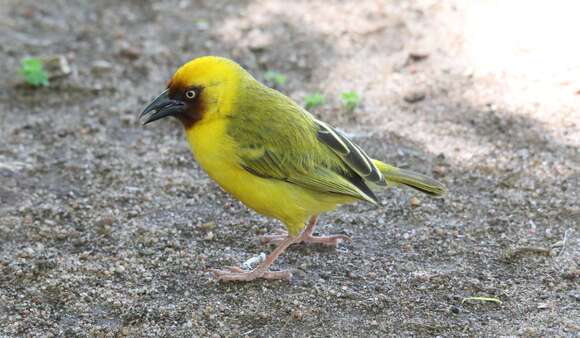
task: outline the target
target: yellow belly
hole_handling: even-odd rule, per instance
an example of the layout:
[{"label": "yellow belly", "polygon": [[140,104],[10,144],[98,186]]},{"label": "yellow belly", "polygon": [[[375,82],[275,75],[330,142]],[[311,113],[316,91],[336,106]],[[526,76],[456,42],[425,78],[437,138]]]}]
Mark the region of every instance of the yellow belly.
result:
[{"label": "yellow belly", "polygon": [[186,131],[186,136],[196,160],[207,173],[213,179],[225,190],[249,207],[264,215],[276,218],[283,222],[288,228],[289,233],[295,235],[299,233],[308,218],[313,215],[334,209],[337,204],[349,202],[354,199],[349,197],[312,191],[293,184],[278,180],[262,178],[250,173],[237,164],[236,145],[226,133],[226,120],[215,120],[197,124]]}]

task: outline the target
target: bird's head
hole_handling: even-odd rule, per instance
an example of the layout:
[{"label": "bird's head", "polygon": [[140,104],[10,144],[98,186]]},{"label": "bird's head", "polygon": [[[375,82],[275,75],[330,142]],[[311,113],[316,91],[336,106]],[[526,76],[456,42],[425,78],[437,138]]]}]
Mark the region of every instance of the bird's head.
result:
[{"label": "bird's head", "polygon": [[226,112],[233,101],[240,77],[247,73],[239,65],[229,59],[212,56],[206,56],[191,60],[179,68],[172,77],[168,84],[167,89],[155,98],[143,111],[139,117],[145,117],[143,123],[147,124],[166,117],[172,116],[180,120],[187,130],[198,122],[210,120],[218,117]]}]

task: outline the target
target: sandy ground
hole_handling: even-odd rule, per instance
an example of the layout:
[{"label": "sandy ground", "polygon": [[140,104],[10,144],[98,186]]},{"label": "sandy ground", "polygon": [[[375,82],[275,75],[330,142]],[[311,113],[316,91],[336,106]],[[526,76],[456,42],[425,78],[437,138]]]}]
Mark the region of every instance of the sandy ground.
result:
[{"label": "sandy ground", "polygon": [[[76,336],[275,337],[491,336],[577,336],[580,329],[580,224],[580,49],[577,45],[577,5],[572,1],[368,1],[122,1],[64,1],[0,0],[0,234],[0,336]],[[195,164],[177,122],[169,120],[143,128],[134,117],[163,87],[175,68],[192,57],[213,53],[234,58],[262,80],[268,70],[283,72],[289,80],[279,89],[300,102],[307,93],[321,91],[328,100],[312,113],[351,134],[372,156],[435,176],[449,186],[449,197],[433,200],[407,189],[381,190],[379,208],[361,203],[343,207],[322,217],[319,233],[348,233],[354,240],[335,249],[295,245],[275,265],[294,271],[292,282],[259,282],[248,284],[217,284],[207,272],[207,268],[238,264],[270,248],[260,245],[257,235],[275,231],[281,225],[251,212],[219,189]],[[63,55],[73,72],[41,89],[26,88],[16,73],[22,56]],[[364,100],[352,113],[341,107],[340,92],[358,90]],[[493,297],[502,303],[463,300],[474,296]]]}]

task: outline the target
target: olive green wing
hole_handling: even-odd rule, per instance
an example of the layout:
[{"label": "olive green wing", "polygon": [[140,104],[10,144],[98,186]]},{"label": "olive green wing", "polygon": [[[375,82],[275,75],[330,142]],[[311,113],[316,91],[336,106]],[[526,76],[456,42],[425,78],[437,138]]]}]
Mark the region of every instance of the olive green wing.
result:
[{"label": "olive green wing", "polygon": [[281,157],[279,147],[277,150],[270,146],[266,146],[245,148],[243,147],[239,148],[240,165],[249,172],[260,177],[280,180],[295,184],[316,191],[333,193],[347,195],[357,198],[366,200],[372,203],[377,203],[376,197],[360,177],[356,175],[341,174],[336,170],[326,167],[321,161],[311,160],[307,160],[303,163],[294,160],[298,154],[290,155],[286,152]]},{"label": "olive green wing", "polygon": [[259,95],[253,95],[251,100],[241,100],[240,111],[230,117],[228,133],[238,145],[238,160],[241,167],[253,174],[265,178],[281,180],[317,191],[347,195],[376,204],[377,199],[364,180],[378,181],[382,176],[366,154],[339,132],[321,122],[314,119],[311,115],[282,94],[267,88],[257,88],[262,91]]}]

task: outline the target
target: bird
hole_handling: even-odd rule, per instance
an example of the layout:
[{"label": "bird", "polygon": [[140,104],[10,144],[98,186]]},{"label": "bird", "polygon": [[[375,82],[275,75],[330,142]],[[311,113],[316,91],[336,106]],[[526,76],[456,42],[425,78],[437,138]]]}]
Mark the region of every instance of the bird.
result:
[{"label": "bird", "polygon": [[443,196],[448,191],[444,185],[429,176],[394,166],[372,158],[343,132],[318,119],[287,96],[261,83],[235,61],[220,56],[202,56],[191,60],[177,69],[162,92],[146,106],[139,116],[144,125],[168,117],[176,118],[183,125],[185,136],[195,159],[201,167],[221,188],[258,213],[278,220],[286,226],[287,232],[262,237],[263,242],[276,244],[275,249],[254,269],[244,269],[235,266],[210,270],[218,281],[289,280],[293,274],[287,270],[274,271],[269,268],[290,245],[297,243],[314,243],[336,247],[342,241],[351,240],[346,234],[315,236],[314,231],[319,214],[333,210],[339,205],[362,201],[377,205],[378,200],[373,190],[388,186],[405,185],[433,196]]}]

